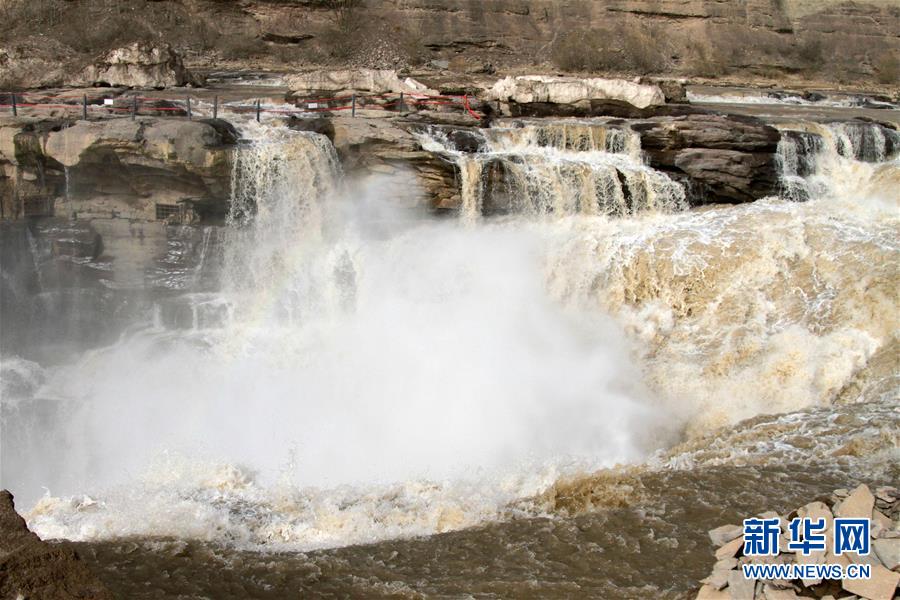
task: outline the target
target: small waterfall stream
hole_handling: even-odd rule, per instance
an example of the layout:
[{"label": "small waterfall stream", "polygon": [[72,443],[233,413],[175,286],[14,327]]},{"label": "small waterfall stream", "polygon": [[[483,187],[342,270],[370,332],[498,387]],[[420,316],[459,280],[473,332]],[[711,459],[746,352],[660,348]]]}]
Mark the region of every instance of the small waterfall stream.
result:
[{"label": "small waterfall stream", "polygon": [[778,159],[781,169],[781,195],[789,200],[804,201],[810,198],[852,192],[852,187],[860,180],[851,173],[862,168],[867,175],[881,163],[888,163],[900,157],[900,133],[877,123],[852,122],[819,123],[811,122],[785,124],[780,127],[782,136],[778,146]]},{"label": "small waterfall stream", "polygon": [[555,215],[606,215],[621,216],[648,211],[672,212],[686,209],[685,192],[682,185],[642,163],[639,136],[625,125],[611,125],[603,123],[559,122],[487,129],[479,132],[482,138],[479,151],[472,153],[460,152],[443,132],[433,130],[422,136],[424,148],[451,155],[458,164],[462,202],[462,219],[472,223],[484,214]]}]

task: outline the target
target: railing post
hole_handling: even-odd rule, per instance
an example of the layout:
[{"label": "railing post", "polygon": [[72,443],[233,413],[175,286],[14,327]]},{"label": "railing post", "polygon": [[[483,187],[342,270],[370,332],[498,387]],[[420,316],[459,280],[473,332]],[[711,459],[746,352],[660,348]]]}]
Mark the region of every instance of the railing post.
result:
[{"label": "railing post", "polygon": [[15,93],[11,93],[11,102],[12,112],[13,116],[17,116],[17,110],[16,97]]},{"label": "railing post", "polygon": [[260,116],[261,110],[260,105],[260,101],[261,100],[257,99],[256,104],[256,121],[260,123]]},{"label": "railing post", "polygon": [[137,96],[134,96],[133,98],[131,114],[131,120],[135,120],[137,112],[138,105]]},{"label": "railing post", "polygon": [[216,95],[214,96],[213,115],[213,119],[217,119],[218,111],[218,96]]},{"label": "railing post", "polygon": [[188,95],[187,100],[187,114],[188,120],[192,120],[192,114],[191,99]]},{"label": "railing post", "polygon": [[83,120],[87,120],[88,119],[88,115],[87,100],[86,94],[83,95],[82,104],[82,110]]},{"label": "railing post", "polygon": [[355,118],[356,112],[356,95],[355,92],[352,96],[352,101],[351,116]]},{"label": "railing post", "polygon": [[404,93],[400,91],[399,107],[399,111],[402,112],[404,111]]}]

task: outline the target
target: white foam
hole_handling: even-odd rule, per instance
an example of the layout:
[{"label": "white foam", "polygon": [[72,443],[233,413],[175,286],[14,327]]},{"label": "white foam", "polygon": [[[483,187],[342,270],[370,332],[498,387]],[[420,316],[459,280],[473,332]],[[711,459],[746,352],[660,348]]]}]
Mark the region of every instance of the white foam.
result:
[{"label": "white foam", "polygon": [[237,199],[252,188],[256,217],[245,222],[236,212],[220,301],[230,307],[221,320],[189,330],[149,329],[131,333],[114,346],[89,353],[72,365],[51,370],[38,395],[72,411],[40,435],[54,443],[16,467],[42,478],[52,491],[27,517],[41,536],[89,539],[155,535],[220,541],[244,547],[306,549],[446,531],[509,516],[513,500],[539,492],[564,473],[644,460],[651,452],[671,443],[683,427],[692,437],[761,413],[789,412],[830,404],[891,343],[900,327],[896,289],[900,223],[895,202],[897,163],[864,164],[848,160],[825,195],[801,204],[773,198],[751,204],[668,214],[652,212],[618,218],[580,214],[550,219],[519,215],[466,227],[456,222],[400,222],[371,232],[372,219],[391,222],[377,184],[344,195],[335,174],[328,146],[310,134],[287,134],[278,147],[251,146],[236,170]]}]

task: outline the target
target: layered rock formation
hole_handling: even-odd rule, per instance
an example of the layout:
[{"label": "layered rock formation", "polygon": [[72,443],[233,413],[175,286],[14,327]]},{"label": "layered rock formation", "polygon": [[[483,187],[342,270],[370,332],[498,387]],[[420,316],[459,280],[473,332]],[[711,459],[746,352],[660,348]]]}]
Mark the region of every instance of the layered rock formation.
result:
[{"label": "layered rock formation", "polygon": [[[377,176],[384,178],[382,185],[390,186],[392,196],[398,205],[436,208],[441,209],[455,209],[459,207],[460,197],[454,162],[438,154],[424,150],[415,132],[419,128],[416,124],[392,122],[382,119],[363,120],[343,117],[328,120],[328,128],[317,127],[315,122],[296,121],[294,126],[301,129],[316,130],[329,136],[334,144],[346,172],[352,175]],[[409,186],[410,180],[408,176],[412,176],[417,185]]]},{"label": "layered rock formation", "polygon": [[155,44],[137,43],[111,50],[96,58],[87,67],[77,68],[77,53],[55,40],[30,38],[0,48],[0,88],[40,88],[63,85],[76,86],[96,86],[100,85],[158,89],[202,83],[202,79],[196,76],[185,67],[181,56],[169,44]]},{"label": "layered rock formation", "polygon": [[75,552],[66,545],[50,544],[41,540],[37,535],[28,530],[26,523],[15,511],[12,494],[4,490],[0,492],[0,597],[13,599],[70,600],[112,600],[113,596],[99,580],[94,577]]},{"label": "layered rock formation", "polygon": [[[878,51],[900,51],[900,13],[892,0],[868,0],[864,2],[844,2],[840,0],[738,0],[727,2],[712,0],[578,0],[563,3],[553,0],[495,0],[488,2],[460,2],[456,0],[393,0],[360,4],[354,17],[369,27],[402,28],[394,44],[408,41],[426,50],[425,59],[444,59],[455,72],[469,72],[469,65],[531,65],[551,62],[554,45],[565,33],[602,29],[620,33],[619,43],[634,23],[659,31],[647,41],[663,49],[652,70],[660,72],[683,69],[694,59],[749,74],[784,73],[794,74],[805,69],[817,69],[824,57],[809,57],[814,45],[833,48],[857,64],[857,75],[872,75],[870,60]],[[245,25],[246,14],[252,15],[263,39],[297,40],[297,23],[303,23],[304,45],[329,44],[333,35],[334,14],[318,3],[292,4],[258,1],[241,4],[247,14],[225,13],[230,32],[240,32]],[[800,36],[814,36],[818,41],[808,48],[794,50]],[[343,50],[355,39],[337,39]],[[700,46],[707,47],[698,58],[691,50]],[[364,54],[355,58],[364,62],[373,58]]]},{"label": "layered rock formation", "polygon": [[[137,86],[181,85],[188,82],[165,50],[116,49],[110,45],[128,38],[129,13],[140,11],[132,39],[168,41],[212,69],[221,69],[223,60],[247,69],[278,65],[336,65],[377,68],[415,67],[467,74],[540,66],[543,72],[647,73],[711,77],[727,73],[732,76],[821,78],[845,83],[863,80],[892,84],[898,80],[896,54],[900,49],[900,13],[892,0],[845,2],[838,0],[594,0],[493,0],[486,2],[451,0],[397,0],[351,3],[257,0],[236,3],[207,0],[141,3],[131,0],[115,3],[88,0],[78,3],[43,3],[6,25],[10,34],[0,51],[0,87],[59,85],[67,74],[92,64],[83,78]],[[59,35],[69,46],[51,38],[77,23],[97,24],[92,36]],[[604,47],[608,60],[597,62],[578,60],[594,43]],[[572,34],[588,44],[559,45]],[[61,62],[72,62],[72,68],[58,69]],[[645,54],[636,63],[630,55]]]},{"label": "layered rock formation", "polygon": [[656,118],[633,123],[632,128],[640,134],[642,148],[653,167],[668,172],[694,186],[694,204],[710,201],[736,203],[750,201],[774,193],[778,180],[777,166],[775,156],[780,135],[778,131],[755,118],[717,115],[691,115],[682,117]]},{"label": "layered rock formation", "polygon": [[[862,485],[853,490],[836,490],[829,498],[812,502],[781,517],[781,551],[777,556],[754,557],[743,556],[744,539],[742,527],[735,525],[725,525],[709,531],[710,539],[717,548],[715,553],[716,563],[710,576],[705,579],[696,600],[788,600],[800,598],[891,600],[900,594],[900,492],[894,487],[879,487],[873,493],[867,486]],[[794,517],[826,520],[825,539],[831,540],[834,518],[871,518],[871,552],[868,556],[859,556],[853,553],[834,555],[831,548],[806,555],[787,549],[788,524]],[[846,566],[852,563],[869,564],[872,570],[871,579],[821,580],[755,580],[743,578],[742,564],[840,564]],[[760,516],[767,518],[780,517],[774,511]]]},{"label": "layered rock formation", "polygon": [[[72,122],[52,120],[0,120],[0,206],[4,219],[55,215],[173,220],[186,224],[226,214],[230,192],[231,148],[238,136],[224,121],[144,118]],[[674,117],[658,117],[622,122],[619,128],[637,133],[642,153],[650,166],[687,185],[691,204],[750,201],[773,193],[778,181],[775,156],[780,133],[754,118],[702,114]],[[341,117],[291,120],[288,126],[323,133],[332,140],[349,175],[412,175],[418,186],[399,181],[393,196],[399,204],[456,210],[461,204],[462,177],[457,159],[447,153],[423,148],[423,134],[436,115],[399,115],[388,118]],[[484,136],[477,127],[442,126],[456,153],[477,155],[485,150]],[[503,123],[504,128],[522,126],[513,121]]]},{"label": "layered rock formation", "polygon": [[230,169],[229,150],[237,135],[227,122],[219,120],[197,121],[143,118],[138,120],[120,119],[72,123],[58,120],[8,119],[0,122],[0,204],[3,219],[58,214],[155,219],[158,213],[157,204],[175,208],[181,201],[189,201],[202,211],[204,206],[226,206],[229,193]]},{"label": "layered rock formation", "polygon": [[553,77],[533,75],[527,76],[507,77],[496,82],[493,87],[484,93],[485,99],[522,104],[539,103],[564,104],[579,106],[590,105],[590,101],[601,101],[620,102],[641,109],[664,104],[666,100],[660,86],[636,83],[631,81],[596,78]]},{"label": "layered rock formation", "polygon": [[71,85],[82,85],[91,86],[100,84],[104,85],[143,88],[164,88],[188,85],[198,81],[193,74],[185,68],[181,57],[168,45],[155,45],[135,43],[129,46],[110,51],[95,63],[67,81]]},{"label": "layered rock formation", "polygon": [[293,92],[351,92],[360,91],[378,93],[393,92],[437,94],[437,92],[409,77],[401,79],[395,70],[363,69],[343,69],[339,70],[319,70],[296,74],[284,77],[285,83]]}]

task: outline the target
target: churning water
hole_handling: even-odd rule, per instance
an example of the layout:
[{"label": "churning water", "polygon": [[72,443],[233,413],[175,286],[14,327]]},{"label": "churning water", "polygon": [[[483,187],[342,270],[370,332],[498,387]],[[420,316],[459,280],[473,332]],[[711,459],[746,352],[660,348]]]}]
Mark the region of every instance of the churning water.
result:
[{"label": "churning water", "polygon": [[[781,142],[785,195],[744,205],[687,211],[682,186],[641,163],[639,145],[626,128],[577,125],[488,130],[481,153],[462,155],[435,133],[424,143],[457,158],[461,170],[463,222],[417,218],[392,210],[379,181],[345,182],[329,140],[315,134],[252,127],[236,158],[230,224],[216,248],[200,245],[217,284],[165,300],[190,306],[191,320],[174,320],[158,305],[113,345],[84,352],[65,365],[45,366],[11,356],[16,348],[3,348],[3,481],[30,510],[28,522],[40,535],[90,541],[155,537],[210,541],[241,549],[306,550],[452,531],[483,523],[512,523],[492,533],[510,541],[520,516],[575,514],[600,506],[639,506],[660,531],[674,526],[648,497],[664,498],[670,508],[710,488],[698,501],[715,504],[747,492],[731,469],[753,466],[781,478],[780,464],[819,466],[822,485],[863,468],[874,477],[889,477],[898,452],[897,369],[900,162],[877,135],[801,123]],[[607,541],[628,556],[627,532],[604,522]],[[646,542],[645,553],[672,552],[678,543],[665,536]],[[506,216],[481,217],[491,202]],[[712,523],[692,523],[701,534]]]},{"label": "churning water", "polygon": [[623,216],[648,211],[673,212],[686,208],[684,186],[642,163],[640,137],[625,124],[574,121],[496,128],[483,131],[482,149],[473,154],[456,151],[448,137],[437,130],[423,135],[423,147],[455,157],[459,168],[462,204],[461,219],[471,224],[487,212],[535,216],[598,215]]}]

